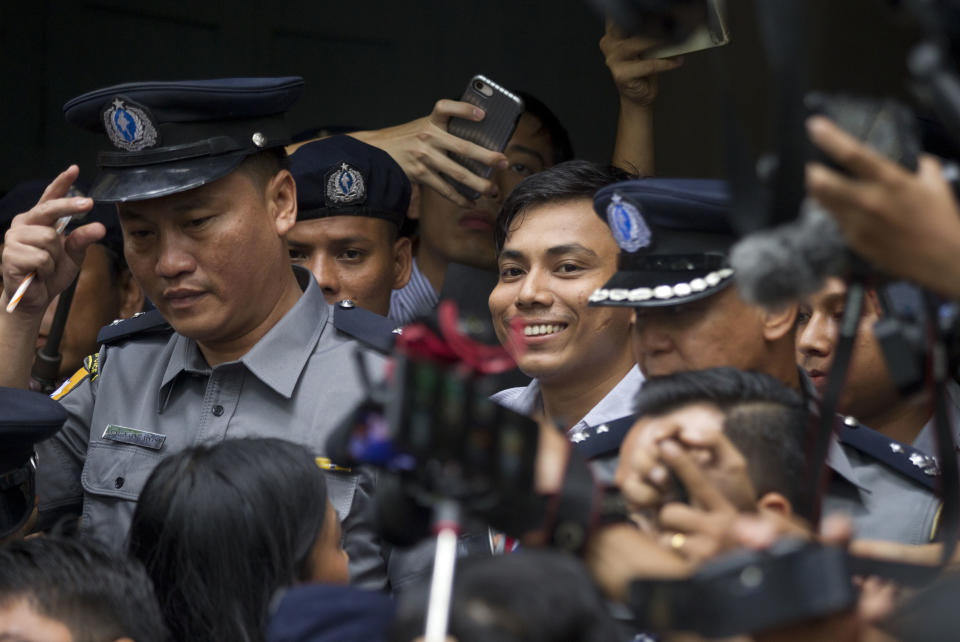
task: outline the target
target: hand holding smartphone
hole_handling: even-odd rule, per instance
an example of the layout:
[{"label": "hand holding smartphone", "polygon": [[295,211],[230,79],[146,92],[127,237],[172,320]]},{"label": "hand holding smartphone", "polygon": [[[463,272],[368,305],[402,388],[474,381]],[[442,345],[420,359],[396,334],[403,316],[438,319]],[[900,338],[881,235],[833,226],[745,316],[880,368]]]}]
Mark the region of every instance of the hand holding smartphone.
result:
[{"label": "hand holding smartphone", "polygon": [[[457,118],[451,118],[448,125],[448,131],[458,137],[494,151],[502,152],[510,139],[524,110],[524,105],[522,99],[483,75],[475,75],[470,80],[461,99],[484,110],[485,116],[480,122]],[[450,157],[478,176],[488,178],[493,168],[476,161],[450,152]],[[480,197],[480,193],[444,175],[444,179],[451,183],[458,192],[470,200],[475,200]]]}]

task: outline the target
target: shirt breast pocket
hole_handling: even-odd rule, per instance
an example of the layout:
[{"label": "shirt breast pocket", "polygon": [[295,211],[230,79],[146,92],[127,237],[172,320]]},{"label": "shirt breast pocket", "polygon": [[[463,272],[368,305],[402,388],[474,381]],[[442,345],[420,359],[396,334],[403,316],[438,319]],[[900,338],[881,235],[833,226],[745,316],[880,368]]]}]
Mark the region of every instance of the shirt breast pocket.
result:
[{"label": "shirt breast pocket", "polygon": [[81,483],[86,493],[102,498],[112,498],[136,501],[151,473],[162,458],[159,453],[134,445],[94,442],[89,444],[86,458],[81,477]]}]

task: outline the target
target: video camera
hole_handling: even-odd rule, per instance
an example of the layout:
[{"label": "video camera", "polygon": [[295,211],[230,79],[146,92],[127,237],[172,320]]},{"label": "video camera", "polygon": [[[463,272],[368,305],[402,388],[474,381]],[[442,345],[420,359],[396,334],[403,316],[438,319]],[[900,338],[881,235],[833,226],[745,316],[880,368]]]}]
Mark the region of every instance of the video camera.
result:
[{"label": "video camera", "polygon": [[421,514],[445,500],[455,502],[470,515],[505,517],[498,511],[516,501],[518,495],[532,495],[534,466],[539,432],[537,423],[494,402],[489,398],[502,387],[497,376],[516,367],[513,360],[503,347],[488,345],[474,338],[479,329],[469,332],[458,315],[456,303],[448,299],[439,304],[435,318],[406,326],[398,339],[386,382],[374,384],[366,375],[367,397],[333,434],[327,448],[335,460],[376,466],[395,479],[387,484],[401,495],[385,498],[378,492],[378,514],[383,532],[400,545],[430,534],[421,528],[411,529],[411,514]]}]

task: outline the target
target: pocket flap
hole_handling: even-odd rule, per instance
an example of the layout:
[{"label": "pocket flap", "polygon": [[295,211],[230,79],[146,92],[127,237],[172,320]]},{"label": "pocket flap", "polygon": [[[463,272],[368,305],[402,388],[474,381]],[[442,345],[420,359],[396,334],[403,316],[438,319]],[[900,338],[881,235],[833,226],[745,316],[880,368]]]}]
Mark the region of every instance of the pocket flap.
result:
[{"label": "pocket flap", "polygon": [[137,500],[149,476],[162,458],[161,454],[134,445],[99,442],[91,442],[88,447],[87,455],[80,480],[85,491],[91,494],[133,500]]}]

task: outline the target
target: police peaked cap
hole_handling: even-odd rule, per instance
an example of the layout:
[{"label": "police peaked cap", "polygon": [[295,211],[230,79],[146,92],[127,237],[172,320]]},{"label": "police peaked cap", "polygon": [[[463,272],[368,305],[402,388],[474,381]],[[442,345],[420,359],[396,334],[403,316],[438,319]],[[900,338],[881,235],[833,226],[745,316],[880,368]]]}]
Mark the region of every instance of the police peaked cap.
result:
[{"label": "police peaked cap", "polygon": [[387,152],[346,135],[338,135],[312,142],[300,147],[290,158],[290,169],[297,184],[298,220],[347,215],[366,216],[384,219],[400,227],[403,223],[409,206],[411,191],[410,181],[401,168]]},{"label": "police peaked cap", "polygon": [[702,299],[722,290],[732,282],[733,271],[728,265],[728,252],[738,238],[730,223],[732,213],[729,187],[725,181],[706,179],[671,179],[645,178],[620,182],[604,187],[594,195],[594,210],[608,226],[621,249],[617,273],[590,297],[590,305],[645,307],[674,306]]},{"label": "police peaked cap", "polygon": [[98,163],[101,170],[88,195],[97,201],[114,202],[146,200],[192,189],[219,179],[235,169],[246,157],[259,151],[286,145],[290,141],[284,115],[302,92],[304,82],[300,77],[238,78],[212,80],[127,83],[93,91],[70,100],[64,106],[66,121],[85,129],[106,135],[113,148],[99,154]]}]

